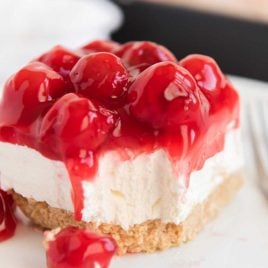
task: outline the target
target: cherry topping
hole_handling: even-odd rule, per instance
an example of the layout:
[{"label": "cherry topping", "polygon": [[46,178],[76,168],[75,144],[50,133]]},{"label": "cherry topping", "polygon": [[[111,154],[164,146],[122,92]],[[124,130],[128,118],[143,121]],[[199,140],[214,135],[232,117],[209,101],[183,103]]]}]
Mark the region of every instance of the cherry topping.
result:
[{"label": "cherry topping", "polygon": [[32,123],[35,119],[41,115],[50,107],[54,100],[64,94],[64,83],[63,78],[49,67],[39,62],[32,62],[25,66],[8,80],[4,87],[3,98],[0,107],[0,119],[1,125],[10,126],[14,125],[19,126],[26,126]]},{"label": "cherry topping", "polygon": [[104,102],[108,104],[114,101],[123,96],[127,89],[128,78],[128,74],[125,68],[118,57],[110,53],[101,52],[99,53],[95,53],[82,57],[74,67],[71,72],[70,75],[72,83],[73,83],[77,93],[90,98],[94,98]]},{"label": "cherry topping", "polygon": [[11,195],[4,191],[0,189],[0,241],[3,241],[8,239],[14,235],[16,228],[16,220],[14,215],[15,207],[13,199]]},{"label": "cherry topping", "polygon": [[188,70],[192,74],[201,90],[210,102],[211,108],[210,112],[213,113],[223,106],[228,107],[231,106],[226,104],[231,102],[236,103],[238,96],[235,101],[229,100],[227,99],[233,95],[238,93],[231,94],[230,92],[224,92],[230,88],[228,85],[228,81],[213,58],[204,55],[194,54],[195,55],[190,55],[181,60],[179,64]]},{"label": "cherry topping", "polygon": [[[48,268],[97,268],[95,267],[104,268],[108,268],[111,259],[115,253],[117,248],[116,244],[113,238],[106,236],[101,236],[84,229],[80,229],[73,227],[69,227],[62,230],[53,237],[51,241],[46,241],[47,243],[46,247],[47,247],[46,253],[47,265]],[[48,239],[49,233],[46,235]]]},{"label": "cherry topping", "polygon": [[41,56],[39,60],[43,62],[32,62],[9,79],[5,86],[3,99],[0,105],[0,141],[29,146],[37,150],[47,157],[64,162],[72,184],[72,194],[76,219],[81,220],[84,203],[82,181],[94,179],[98,169],[99,156],[114,149],[127,160],[131,151],[131,157],[144,153],[151,153],[155,150],[163,149],[168,153],[176,168],[188,180],[192,171],[199,170],[207,159],[223,149],[225,136],[231,124],[237,128],[239,120],[239,99],[237,94],[212,58],[200,55],[193,55],[185,58],[178,64],[176,58],[165,48],[152,42],[131,42],[121,45],[108,41],[96,41],[82,47],[82,54],[88,54],[80,58],[74,53],[62,47],[58,46]]},{"label": "cherry topping", "polygon": [[100,52],[112,52],[119,48],[120,45],[116,42],[108,40],[95,40],[83,46],[82,49],[85,53]]},{"label": "cherry topping", "polygon": [[179,64],[189,71],[192,74],[201,90],[205,93],[218,93],[219,90],[225,87],[226,83],[226,79],[219,67],[213,58],[204,55],[194,54],[195,55],[190,55],[181,60]]},{"label": "cherry topping", "polygon": [[95,152],[99,146],[103,144],[109,136],[116,125],[116,112],[112,112],[93,102],[86,98],[82,98],[73,93],[69,93],[64,96],[53,105],[44,118],[41,125],[40,137],[46,153],[48,157],[56,158],[60,155],[64,161],[68,170],[73,188],[72,196],[74,201],[75,214],[76,220],[81,220],[82,215],[81,212],[83,208],[83,199],[82,180],[90,179],[97,170],[97,165],[95,162]]},{"label": "cherry topping", "polygon": [[93,102],[86,98],[80,97],[73,93],[69,93],[60,98],[51,108],[45,116],[41,125],[41,140],[57,153],[58,152],[62,152],[65,157],[81,156],[81,154],[87,155],[88,150],[95,150],[104,142],[115,126],[116,120],[115,112],[112,112]]},{"label": "cherry topping", "polygon": [[194,80],[190,73],[185,69],[172,62],[164,62],[162,63],[158,63],[147,69],[138,76],[136,80],[131,86],[128,93],[128,99],[130,102],[129,111],[137,120],[150,124],[153,128],[157,129],[176,126],[186,124],[196,119],[200,114],[200,93]]},{"label": "cherry topping", "polygon": [[142,71],[154,64],[159,62],[168,61],[176,62],[177,61],[175,57],[169,50],[162,46],[152,42],[144,41],[142,42],[129,42],[121,46],[115,53],[117,55],[122,58],[122,60],[126,65],[134,67]]},{"label": "cherry topping", "polygon": [[67,77],[69,73],[73,67],[80,58],[79,55],[76,54],[70,50],[58,45],[53,48],[49,51],[42,55],[38,58],[38,61],[42,62],[49,66],[64,77]]}]

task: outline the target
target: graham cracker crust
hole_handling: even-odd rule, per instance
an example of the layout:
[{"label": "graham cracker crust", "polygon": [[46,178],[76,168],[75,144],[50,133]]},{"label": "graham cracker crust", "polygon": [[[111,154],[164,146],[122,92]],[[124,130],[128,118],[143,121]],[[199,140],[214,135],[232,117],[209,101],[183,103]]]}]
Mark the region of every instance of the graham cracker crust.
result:
[{"label": "graham cracker crust", "polygon": [[74,220],[73,214],[61,209],[50,207],[46,202],[38,202],[32,199],[27,199],[17,193],[13,192],[14,199],[16,203],[26,216],[39,226],[46,229],[54,229],[52,228],[71,226],[85,227],[95,232],[112,236],[116,241],[118,245],[118,255],[122,255],[126,253],[152,252],[179,245],[195,238],[198,233],[202,230],[207,222],[214,218],[225,205],[230,201],[241,186],[243,182],[243,176],[241,171],[231,176],[227,177],[208,197],[204,202],[199,204],[194,208],[189,216],[182,223],[177,225],[173,223],[164,223],[159,220],[150,220],[143,223],[135,225],[126,231],[117,225],[109,224],[102,224],[98,226],[93,223],[78,222]]}]

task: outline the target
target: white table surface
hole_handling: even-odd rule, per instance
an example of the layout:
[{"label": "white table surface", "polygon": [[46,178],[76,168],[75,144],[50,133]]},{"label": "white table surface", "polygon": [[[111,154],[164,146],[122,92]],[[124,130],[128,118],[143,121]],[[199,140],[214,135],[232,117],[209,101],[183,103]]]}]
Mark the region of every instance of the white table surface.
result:
[{"label": "white table surface", "polygon": [[[247,176],[245,184],[232,203],[227,206],[222,212],[218,218],[209,224],[205,228],[196,239],[180,247],[153,254],[147,254],[131,255],[123,257],[117,257],[113,259],[111,268],[135,268],[139,267],[170,268],[235,268],[239,267],[248,268],[264,268],[268,267],[268,203],[264,198],[257,185],[257,181],[254,174],[254,170],[246,142],[244,142],[244,149],[247,161]],[[45,254],[42,245],[42,233],[25,226],[19,225],[16,236],[10,240],[0,244],[0,267],[9,268],[45,268]],[[243,99],[259,96],[264,98],[268,98],[268,83],[261,82],[237,77],[230,77],[234,84],[240,91]],[[245,141],[247,141],[247,136],[243,135]]]}]

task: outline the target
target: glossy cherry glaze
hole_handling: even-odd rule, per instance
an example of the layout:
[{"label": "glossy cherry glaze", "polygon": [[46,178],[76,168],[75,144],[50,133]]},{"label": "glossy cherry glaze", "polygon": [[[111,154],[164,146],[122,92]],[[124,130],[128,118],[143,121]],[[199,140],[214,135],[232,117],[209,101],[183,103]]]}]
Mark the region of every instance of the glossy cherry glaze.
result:
[{"label": "glossy cherry glaze", "polygon": [[120,48],[120,44],[113,41],[107,40],[96,40],[94,41],[89,43],[83,46],[81,49],[84,53],[85,54],[87,54],[97,52],[111,52],[111,53]]},{"label": "glossy cherry glaze", "polygon": [[73,84],[71,83],[70,79],[69,74],[73,67],[77,62],[80,58],[80,54],[72,51],[59,45],[52,48],[52,49],[47,52],[43,54],[38,58],[35,60],[45,64],[50,67],[55,71],[59,73],[63,78],[65,83],[65,92],[73,92],[74,90]]},{"label": "glossy cherry glaze", "polygon": [[70,76],[72,82],[74,86],[77,93],[86,97],[96,99],[104,103],[108,106],[116,102],[125,95],[127,90],[128,80],[128,73],[126,69],[121,62],[120,58],[119,58],[113,54],[105,52],[100,52],[98,53],[92,53],[81,58],[71,71]]},{"label": "glossy cherry glaze", "polygon": [[[39,59],[50,66],[37,62],[31,63],[10,78],[5,86],[3,99],[0,105],[0,140],[30,146],[49,158],[64,162],[69,172],[73,188],[73,199],[77,220],[81,219],[81,211],[83,207],[82,180],[92,180],[98,169],[99,158],[106,152],[112,150],[116,151],[125,159],[130,159],[142,153],[151,153],[156,150],[163,149],[167,152],[173,164],[175,172],[185,178],[185,184],[189,184],[189,177],[192,171],[201,169],[207,159],[223,149],[225,133],[230,129],[237,127],[239,122],[239,99],[236,92],[221,71],[213,59],[200,55],[191,55],[177,62],[174,56],[166,48],[150,42],[132,42],[121,45],[111,45],[115,55],[101,47],[107,48],[107,43],[98,41],[87,46],[91,51],[79,59],[72,57],[72,52],[59,48],[52,50],[48,56],[43,56]],[[61,59],[64,52],[70,56],[70,65]],[[71,82],[74,93],[70,93],[70,87],[66,87],[66,80]],[[92,51],[94,46],[97,53]]]},{"label": "glossy cherry glaze", "polygon": [[0,189],[0,241],[2,241],[6,240],[10,238],[14,235],[16,228],[16,220],[14,214],[15,209],[15,205],[12,196],[6,192]]},{"label": "glossy cherry glaze", "polygon": [[[48,268],[96,268],[96,267],[103,268],[108,268],[110,261],[112,257],[115,253],[117,247],[115,241],[111,237],[101,236],[84,229],[80,229],[73,227],[68,227],[55,234],[52,239],[45,242],[47,249],[46,253],[47,265]],[[49,237],[49,234],[46,234],[47,238]]]},{"label": "glossy cherry glaze", "polygon": [[126,43],[113,52],[121,58],[123,63],[127,65],[131,70],[136,69],[139,71],[143,71],[150,66],[156,63],[167,61],[177,62],[175,57],[169,50],[162,46],[152,42],[146,41],[142,41],[138,42],[130,42]]},{"label": "glossy cherry glaze", "polygon": [[[40,146],[44,146],[42,150],[49,154],[48,156],[57,159],[61,153],[60,159],[64,159],[69,171],[72,175],[72,185],[74,190],[73,197],[77,219],[81,217],[80,213],[83,207],[82,192],[82,187],[80,177],[92,177],[97,169],[97,161],[94,153],[107,139],[115,127],[118,116],[116,111],[113,112],[86,98],[84,98],[72,93],[68,93],[59,99],[51,108],[44,117],[41,124],[40,133]],[[51,148],[48,152],[47,147]]]},{"label": "glossy cherry glaze", "polygon": [[49,51],[40,56],[37,60],[47,65],[64,77],[67,77],[69,73],[80,58],[80,56],[76,53],[59,45],[53,48]]}]

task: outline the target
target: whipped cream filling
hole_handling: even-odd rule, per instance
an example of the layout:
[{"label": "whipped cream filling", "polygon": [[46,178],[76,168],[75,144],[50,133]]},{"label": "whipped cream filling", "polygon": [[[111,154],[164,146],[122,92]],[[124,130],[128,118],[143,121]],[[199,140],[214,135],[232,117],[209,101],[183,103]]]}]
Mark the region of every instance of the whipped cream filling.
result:
[{"label": "whipped cream filling", "polygon": [[[85,221],[92,221],[98,224],[103,223],[117,224],[126,229],[135,224],[139,224],[149,220],[160,219],[164,222],[170,222],[178,224],[184,220],[195,206],[205,200],[215,187],[221,183],[229,175],[241,169],[243,163],[240,150],[240,140],[239,129],[229,131],[226,135],[224,150],[209,158],[201,170],[192,172],[190,179],[190,184],[188,188],[183,184],[184,178],[174,173],[173,164],[164,150],[160,149],[153,152],[140,155],[131,160],[122,160],[119,154],[115,151],[107,152],[100,158],[98,171],[94,179],[83,180],[84,206],[81,218]],[[61,162],[48,159],[35,150],[27,147],[8,143],[0,142],[0,187],[5,190],[13,189],[25,197],[47,202],[50,206],[74,212],[71,194],[71,185],[65,165]]]}]

